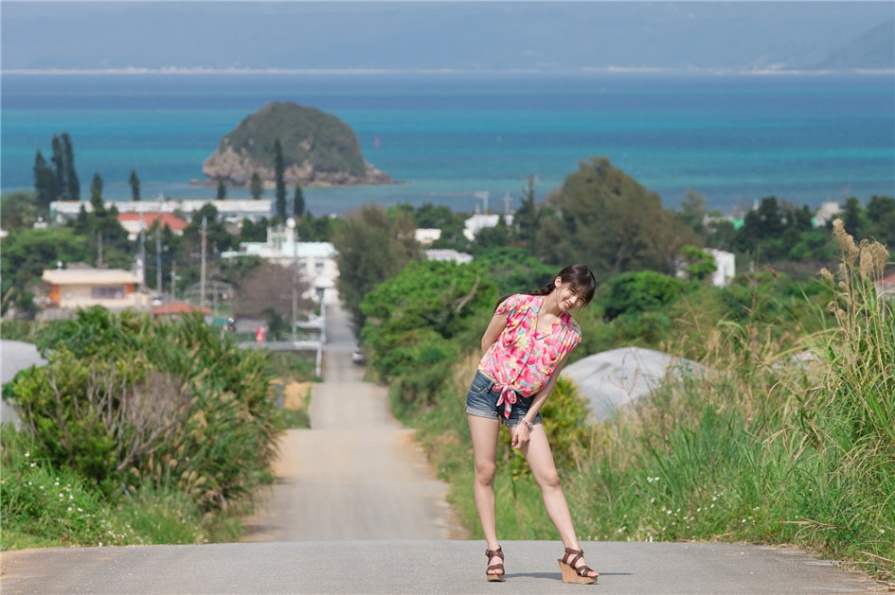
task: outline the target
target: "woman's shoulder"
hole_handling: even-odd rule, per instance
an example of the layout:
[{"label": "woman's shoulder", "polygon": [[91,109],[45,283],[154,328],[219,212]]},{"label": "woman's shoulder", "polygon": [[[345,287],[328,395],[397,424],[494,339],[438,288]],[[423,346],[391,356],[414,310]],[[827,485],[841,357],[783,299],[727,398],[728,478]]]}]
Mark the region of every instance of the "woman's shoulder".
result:
[{"label": "woman's shoulder", "polygon": [[535,296],[518,293],[507,296],[499,305],[497,309],[497,313],[506,313],[510,311],[515,311],[521,308],[530,306]]},{"label": "woman's shoulder", "polygon": [[569,332],[580,337],[582,333],[581,328],[579,324],[568,312],[561,313],[561,319],[563,327]]}]

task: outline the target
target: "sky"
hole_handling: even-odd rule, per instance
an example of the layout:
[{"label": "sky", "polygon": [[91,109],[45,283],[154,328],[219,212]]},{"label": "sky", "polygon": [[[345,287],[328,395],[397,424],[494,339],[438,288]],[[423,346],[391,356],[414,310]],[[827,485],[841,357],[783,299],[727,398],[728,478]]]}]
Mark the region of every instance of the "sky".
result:
[{"label": "sky", "polygon": [[236,1],[58,2],[3,0],[0,6],[0,67],[5,72],[36,71],[205,70],[526,71],[579,71],[593,69],[627,69],[742,70],[823,68],[835,56],[853,66],[891,69],[895,59],[895,5],[891,0],[871,1],[608,2],[472,1],[359,2],[313,1],[243,2]]}]

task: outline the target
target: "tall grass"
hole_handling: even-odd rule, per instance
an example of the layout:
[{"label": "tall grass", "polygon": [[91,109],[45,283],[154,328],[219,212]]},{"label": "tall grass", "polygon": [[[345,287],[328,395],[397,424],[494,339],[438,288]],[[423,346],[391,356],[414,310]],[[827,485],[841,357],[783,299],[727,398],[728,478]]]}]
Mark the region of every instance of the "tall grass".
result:
[{"label": "tall grass", "polygon": [[856,245],[838,222],[834,230],[842,251],[842,262],[835,276],[825,271],[823,276],[836,286],[835,298],[829,306],[838,323],[825,331],[806,336],[796,348],[784,350],[757,328],[728,323],[714,328],[704,361],[706,373],[682,383],[669,382],[648,400],[629,409],[612,422],[595,427],[591,453],[578,461],[584,482],[572,482],[573,509],[582,523],[582,532],[592,539],[658,540],[720,540],[797,544],[832,558],[847,560],[882,578],[895,579],[895,328],[891,304],[878,295],[872,282],[880,278],[889,255],[883,246],[870,241]]}]

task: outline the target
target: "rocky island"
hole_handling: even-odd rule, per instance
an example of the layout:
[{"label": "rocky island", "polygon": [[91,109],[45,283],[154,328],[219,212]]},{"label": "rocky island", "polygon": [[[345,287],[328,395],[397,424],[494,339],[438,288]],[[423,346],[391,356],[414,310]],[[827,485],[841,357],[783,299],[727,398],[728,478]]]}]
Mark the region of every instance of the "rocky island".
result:
[{"label": "rocky island", "polygon": [[275,182],[275,143],[279,139],[282,147],[284,170],[283,178],[288,186],[299,184],[309,187],[386,184],[394,183],[388,175],[372,166],[364,159],[355,133],[348,125],[335,116],[314,108],[301,106],[292,102],[271,102],[255,113],[247,117],[221,140],[215,152],[203,162],[203,173],[214,183],[222,182],[231,186],[248,186],[255,172],[267,186]]}]

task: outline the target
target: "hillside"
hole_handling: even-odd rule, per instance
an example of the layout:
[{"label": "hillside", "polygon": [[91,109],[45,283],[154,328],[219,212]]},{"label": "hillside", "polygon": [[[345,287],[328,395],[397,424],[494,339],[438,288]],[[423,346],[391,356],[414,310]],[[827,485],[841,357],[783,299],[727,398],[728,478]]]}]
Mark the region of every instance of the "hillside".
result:
[{"label": "hillside", "polygon": [[825,70],[871,69],[890,70],[895,69],[895,21],[890,21],[876,27],[832,53],[826,59],[812,66],[815,68]]},{"label": "hillside", "polygon": [[216,150],[203,164],[203,173],[215,182],[222,180],[229,185],[246,186],[256,171],[264,182],[275,181],[275,144],[278,139],[281,143],[285,168],[284,177],[288,185],[300,184],[308,186],[377,184],[391,183],[391,179],[364,160],[357,137],[352,129],[337,117],[314,108],[301,106],[291,102],[271,102],[258,111],[247,117],[233,130],[223,137]]}]

